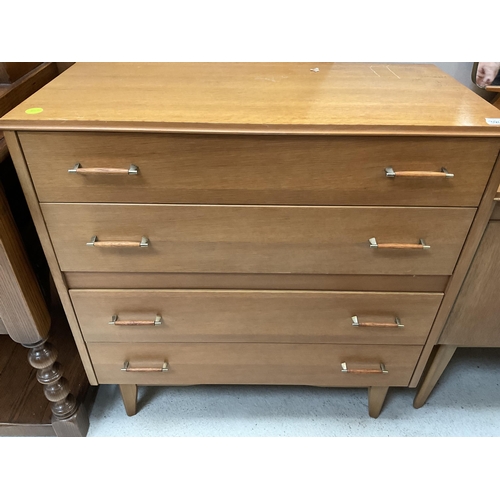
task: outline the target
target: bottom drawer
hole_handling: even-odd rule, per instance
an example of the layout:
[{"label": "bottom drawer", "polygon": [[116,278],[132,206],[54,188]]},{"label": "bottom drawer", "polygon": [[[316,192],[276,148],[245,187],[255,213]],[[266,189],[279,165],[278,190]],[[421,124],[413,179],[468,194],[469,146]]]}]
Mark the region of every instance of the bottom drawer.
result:
[{"label": "bottom drawer", "polygon": [[[89,343],[88,347],[99,384],[178,385],[218,384],[251,384],[367,387],[365,386],[407,386],[421,351],[421,346],[395,346],[307,344],[209,343],[159,343],[143,344],[121,343]],[[168,371],[150,371],[161,369],[164,362],[168,362]],[[130,370],[144,370],[143,372],[122,370],[126,361]],[[346,363],[349,373],[342,372],[341,363]],[[381,371],[381,364],[385,365],[386,373]]]}]

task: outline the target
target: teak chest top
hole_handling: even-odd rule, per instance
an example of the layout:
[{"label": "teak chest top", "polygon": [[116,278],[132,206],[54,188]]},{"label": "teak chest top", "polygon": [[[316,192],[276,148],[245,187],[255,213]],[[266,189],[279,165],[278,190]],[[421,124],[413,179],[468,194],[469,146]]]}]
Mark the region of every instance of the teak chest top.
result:
[{"label": "teak chest top", "polygon": [[[118,63],[79,63],[70,68],[49,85],[33,95],[2,119],[0,128],[22,130],[81,130],[192,131],[273,134],[279,133],[429,135],[497,135],[499,126],[487,124],[486,118],[500,118],[500,113],[481,98],[433,65],[346,63]],[[26,114],[30,109],[36,109],[35,114]]]}]

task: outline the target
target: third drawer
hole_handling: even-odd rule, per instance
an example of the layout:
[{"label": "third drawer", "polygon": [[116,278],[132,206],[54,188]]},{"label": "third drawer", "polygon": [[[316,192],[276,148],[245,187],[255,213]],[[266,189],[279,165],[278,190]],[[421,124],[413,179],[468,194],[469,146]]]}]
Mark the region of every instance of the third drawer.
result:
[{"label": "third drawer", "polygon": [[70,294],[85,340],[90,342],[268,342],[423,345],[425,341],[441,301],[442,293],[399,293],[284,291],[166,290],[71,290]]}]

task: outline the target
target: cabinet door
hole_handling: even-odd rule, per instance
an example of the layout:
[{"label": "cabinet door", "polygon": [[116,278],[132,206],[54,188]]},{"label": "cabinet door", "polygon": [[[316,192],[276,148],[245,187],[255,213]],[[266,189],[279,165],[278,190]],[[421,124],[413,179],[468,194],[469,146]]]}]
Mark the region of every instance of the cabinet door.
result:
[{"label": "cabinet door", "polygon": [[439,340],[439,344],[444,344],[471,347],[500,347],[500,221],[490,221],[488,225],[482,240],[444,330]]}]

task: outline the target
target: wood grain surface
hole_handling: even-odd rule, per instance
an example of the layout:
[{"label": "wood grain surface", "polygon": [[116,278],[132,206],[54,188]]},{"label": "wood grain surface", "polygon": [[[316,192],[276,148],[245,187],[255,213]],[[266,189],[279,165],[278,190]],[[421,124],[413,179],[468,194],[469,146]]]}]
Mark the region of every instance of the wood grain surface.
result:
[{"label": "wood grain surface", "polygon": [[11,338],[20,343],[34,343],[46,337],[48,333],[51,321],[50,315],[44,298],[35,274],[27,256],[24,246],[6,199],[2,186],[0,184],[0,315],[3,323]]},{"label": "wood grain surface", "polygon": [[11,84],[31,71],[42,63],[24,62],[2,62],[0,65],[0,84]]},{"label": "wood grain surface", "polygon": [[490,218],[492,220],[500,220],[500,205],[498,202],[496,203]]},{"label": "wood grain surface", "polygon": [[[422,347],[416,346],[381,346],[331,345],[259,344],[217,343],[185,344],[179,343],[139,344],[89,343],[89,349],[100,384],[108,383],[150,385],[244,384],[295,385],[362,387],[375,385],[406,386]],[[121,370],[125,361],[136,367],[161,367],[165,360],[169,363],[169,371],[161,373],[127,373]],[[353,368],[378,369],[383,362],[389,373],[365,374],[341,373],[341,362],[346,362]]]},{"label": "wood grain surface", "polygon": [[[443,294],[375,293],[238,291],[162,290],[71,290],[70,293],[86,342],[285,342],[308,343],[406,344],[423,345],[429,332]],[[161,326],[127,326],[109,325],[112,316],[117,315],[120,321],[152,321],[158,313],[162,318]],[[395,323],[395,317],[399,318],[404,327],[392,328],[352,326],[351,318],[357,315],[362,322]]]},{"label": "wood grain surface", "polygon": [[446,325],[439,339],[439,344],[469,347],[500,347],[500,221],[489,223],[459,294],[451,312]]},{"label": "wood grain surface", "polygon": [[[7,115],[0,122],[2,127],[13,129],[49,128],[62,130],[81,129],[122,130],[204,130],[214,132],[255,131],[260,133],[303,132],[346,133],[432,134],[436,133],[500,135],[500,128],[488,125],[484,118],[500,118],[500,111],[433,65],[405,64],[329,63],[77,63],[65,71],[61,76]],[[43,107],[43,113],[28,116],[25,109]]]},{"label": "wood grain surface", "polygon": [[[19,136],[40,202],[89,202],[255,204],[344,205],[477,206],[500,148],[499,139],[435,138],[344,137],[211,135],[193,134],[58,133],[22,132]],[[390,166],[399,172],[410,170],[440,172],[442,167],[454,174],[454,178],[388,178],[384,169]],[[132,164],[138,166],[138,175],[79,174],[89,169],[124,171]],[[77,162],[82,166],[77,173],[67,173]]]},{"label": "wood grain surface", "polygon": [[179,273],[135,273],[125,272],[117,273],[101,272],[97,273],[85,272],[68,272],[64,274],[69,289],[138,289],[210,289],[305,290],[354,291],[431,292],[444,292],[450,276],[444,276],[352,275],[255,274]]},{"label": "wood grain surface", "polygon": [[[146,272],[270,273],[451,275],[476,210],[463,208],[303,207],[175,205],[41,204],[44,217],[62,271]],[[140,240],[144,235],[151,241],[148,248],[98,248],[85,245],[94,235],[103,240]],[[381,243],[418,243],[421,237],[432,247],[428,250],[417,249],[401,250],[370,248],[369,240],[373,236]]]},{"label": "wood grain surface", "polygon": [[473,223],[461,252],[460,258],[454,271],[448,283],[443,300],[428,338],[416,367],[410,383],[410,387],[416,387],[425,368],[427,362],[434,346],[438,341],[465,278],[489,221],[496,203],[494,199],[500,183],[500,156],[496,162],[475,217]]}]

